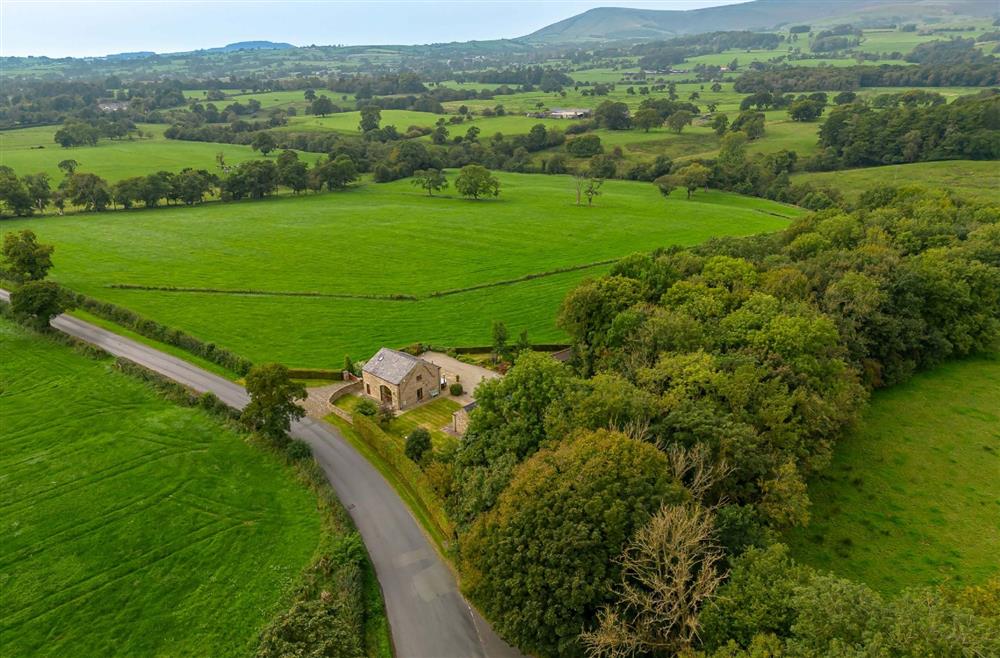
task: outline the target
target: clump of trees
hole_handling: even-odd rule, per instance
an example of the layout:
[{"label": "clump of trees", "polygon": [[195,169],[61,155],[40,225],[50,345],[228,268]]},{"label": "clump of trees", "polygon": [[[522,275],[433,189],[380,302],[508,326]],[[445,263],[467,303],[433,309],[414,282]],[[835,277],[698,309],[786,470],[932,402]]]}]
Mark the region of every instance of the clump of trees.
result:
[{"label": "clump of trees", "polygon": [[[467,433],[451,457],[440,456],[437,485],[458,528],[463,572],[468,591],[506,636],[527,651],[545,656],[616,655],[699,652],[704,656],[777,655],[829,655],[839,643],[871,643],[879,633],[898,655],[989,655],[997,640],[986,632],[997,616],[964,600],[919,592],[884,601],[859,585],[817,574],[788,561],[774,543],[778,531],[808,522],[810,506],[804,479],[825,467],[836,442],[857,420],[871,390],[905,381],[915,370],[991,347],[1000,336],[1000,214],[995,207],[959,204],[945,194],[882,187],[864,195],[856,212],[831,209],[802,217],[780,234],[717,240],[693,249],[669,249],[624,258],[604,277],[583,282],[565,299],[558,322],[574,343],[572,367],[531,351],[519,355],[505,378],[481,383]],[[944,627],[964,629],[950,636],[932,630]]]},{"label": "clump of trees", "polygon": [[892,104],[892,111],[882,111],[866,105],[855,103],[834,108],[820,129],[819,142],[825,150],[819,159],[824,160],[824,168],[867,166],[960,158],[989,160],[1000,159],[1000,141],[997,117],[1000,112],[1000,92],[993,90],[959,98],[950,104],[942,104],[931,99],[925,104],[912,103]]},{"label": "clump of trees", "polygon": [[55,247],[39,243],[33,231],[23,230],[16,233],[12,232],[5,234],[1,253],[3,268],[0,273],[18,283],[17,287],[11,292],[10,303],[14,316],[21,321],[38,329],[46,329],[53,318],[73,307],[74,301],[70,293],[54,282],[45,280],[53,264],[51,257]]},{"label": "clump of trees", "polygon": [[111,207],[126,209],[158,206],[161,202],[190,205],[197,204],[216,194],[224,201],[247,199],[262,199],[275,193],[279,186],[285,186],[297,194],[303,191],[342,190],[359,178],[359,171],[354,161],[346,152],[319,159],[311,169],[294,151],[284,150],[273,160],[251,160],[229,167],[220,153],[219,162],[226,172],[223,176],[201,169],[186,168],[178,172],[161,171],[146,175],[126,178],[112,184],[96,174],[78,171],[78,163],[74,160],[65,160],[59,165],[66,175],[54,191],[51,186],[48,175],[43,173],[18,177],[10,167],[0,166],[0,202],[5,210],[18,216],[27,216],[53,206],[62,212],[68,204],[86,211],[103,211]]}]

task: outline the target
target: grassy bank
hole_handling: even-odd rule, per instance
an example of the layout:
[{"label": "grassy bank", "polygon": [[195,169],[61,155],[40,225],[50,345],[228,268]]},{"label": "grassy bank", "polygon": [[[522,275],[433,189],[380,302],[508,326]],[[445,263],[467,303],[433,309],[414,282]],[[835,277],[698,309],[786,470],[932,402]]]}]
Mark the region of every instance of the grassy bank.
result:
[{"label": "grassy bank", "polygon": [[904,588],[948,581],[960,586],[978,583],[997,573],[997,556],[1000,550],[1000,395],[1000,357],[967,359],[943,365],[906,383],[876,394],[859,430],[838,445],[830,468],[810,485],[813,519],[810,526],[787,535],[796,557],[809,564],[866,582],[885,593],[894,593]]}]

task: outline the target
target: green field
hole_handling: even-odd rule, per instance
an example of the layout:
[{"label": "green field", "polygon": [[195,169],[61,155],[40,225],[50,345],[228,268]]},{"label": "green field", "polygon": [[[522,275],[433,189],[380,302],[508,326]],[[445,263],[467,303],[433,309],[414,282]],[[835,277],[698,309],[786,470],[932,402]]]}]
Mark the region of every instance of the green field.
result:
[{"label": "green field", "polygon": [[946,189],[967,200],[1000,203],[1000,165],[993,161],[974,161],[959,160],[920,163],[830,172],[796,174],[792,176],[792,183],[808,182],[821,186],[830,186],[841,190],[848,199],[856,200],[862,192],[877,186],[917,186]]},{"label": "green field", "polygon": [[187,167],[217,171],[216,153],[223,152],[228,165],[261,157],[248,146],[188,141],[170,140],[163,137],[164,125],[140,124],[140,129],[154,136],[140,140],[117,140],[103,139],[95,146],[63,148],[52,140],[58,128],[52,126],[0,131],[0,165],[10,166],[19,175],[42,172],[48,173],[54,181],[60,180],[64,174],[58,169],[58,163],[69,158],[79,162],[79,171],[93,173],[112,181],[128,177],[148,174],[159,170],[178,171]]},{"label": "green field", "polygon": [[0,510],[4,530],[0,550],[0,596],[4,610],[0,626],[4,656],[245,656],[251,654],[261,628],[286,605],[300,574],[319,548],[323,529],[314,494],[296,481],[290,469],[201,411],[168,403],[139,381],[113,370],[109,360],[93,360],[0,318],[0,416],[2,420]]},{"label": "green field", "polygon": [[958,585],[978,583],[1000,572],[1000,443],[1000,355],[949,363],[876,395],[858,430],[837,446],[831,466],[810,485],[809,493],[813,503],[811,525],[787,535],[795,556],[810,565],[858,579],[888,594],[908,587],[950,581]]},{"label": "green field", "polygon": [[[699,193],[688,202],[680,191],[666,201],[651,184],[608,180],[594,207],[575,206],[575,180],[567,176],[501,174],[502,192],[500,199],[475,201],[451,197],[426,197],[405,180],[383,185],[365,184],[343,193],[280,198],[262,201],[6,221],[2,231],[31,227],[42,241],[56,243],[54,277],[78,291],[120,304],[256,360],[279,360],[293,366],[338,367],[345,353],[365,359],[381,345],[400,346],[419,341],[446,346],[488,344],[492,320],[505,320],[514,335],[527,328],[533,340],[544,343],[564,337],[555,325],[555,314],[565,294],[583,278],[604,273],[607,261],[660,246],[696,244],[716,235],[748,234],[780,229],[801,210],[769,201],[712,191]],[[111,284],[221,289],[229,294],[114,289]],[[420,301],[360,297],[412,295]],[[472,286],[482,288],[438,296],[443,292]],[[239,293],[246,290],[267,291],[267,295]],[[308,292],[328,296],[288,296]]]}]

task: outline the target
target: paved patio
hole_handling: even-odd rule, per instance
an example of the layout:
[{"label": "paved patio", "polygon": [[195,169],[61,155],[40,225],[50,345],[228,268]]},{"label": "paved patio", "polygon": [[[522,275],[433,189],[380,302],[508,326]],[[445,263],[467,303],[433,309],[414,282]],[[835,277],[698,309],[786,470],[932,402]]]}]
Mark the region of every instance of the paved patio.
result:
[{"label": "paved patio", "polygon": [[501,377],[500,373],[478,366],[465,363],[446,354],[432,351],[422,353],[420,357],[440,367],[445,378],[449,385],[458,380],[463,386],[465,393],[452,399],[464,405],[474,401],[473,392],[480,382],[485,379],[493,379]]}]

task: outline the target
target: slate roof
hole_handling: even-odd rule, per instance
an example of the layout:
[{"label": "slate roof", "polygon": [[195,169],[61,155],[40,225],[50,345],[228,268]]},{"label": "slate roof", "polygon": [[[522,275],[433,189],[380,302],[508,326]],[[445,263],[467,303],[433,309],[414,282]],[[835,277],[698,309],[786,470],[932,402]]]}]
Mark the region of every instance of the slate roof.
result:
[{"label": "slate roof", "polygon": [[363,367],[363,371],[397,386],[407,376],[420,361],[417,357],[398,351],[387,348],[381,348],[372,358],[367,361]]}]

